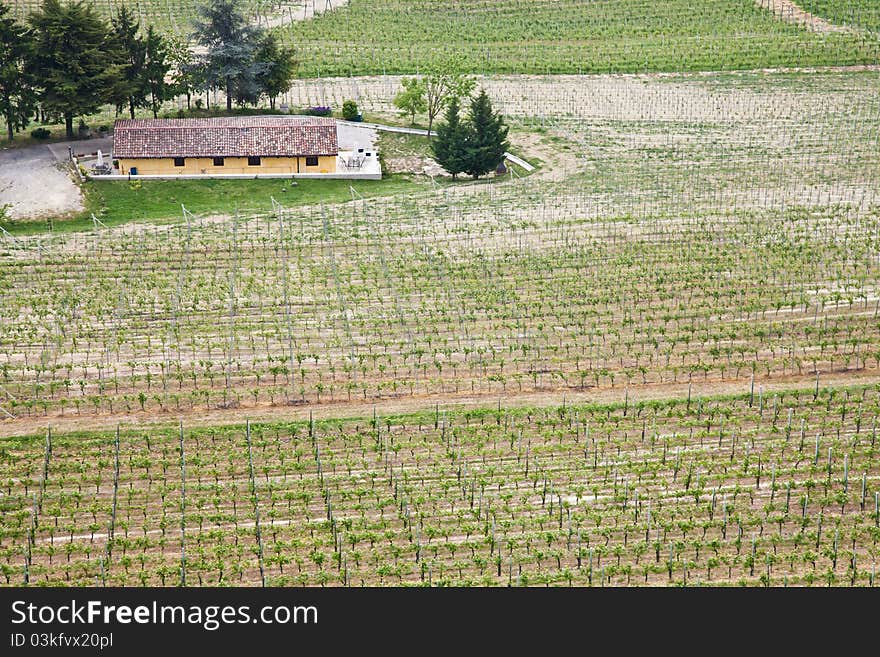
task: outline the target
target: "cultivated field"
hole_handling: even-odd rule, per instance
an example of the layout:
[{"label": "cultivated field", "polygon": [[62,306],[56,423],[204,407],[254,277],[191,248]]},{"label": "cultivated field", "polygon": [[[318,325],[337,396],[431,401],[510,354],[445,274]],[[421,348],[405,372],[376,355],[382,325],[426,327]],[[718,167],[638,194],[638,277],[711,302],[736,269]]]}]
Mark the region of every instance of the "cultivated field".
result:
[{"label": "cultivated field", "polygon": [[[578,0],[354,0],[347,3],[330,0],[248,0],[253,22],[272,26],[297,49],[301,76],[314,76],[411,73],[458,56],[464,69],[477,73],[565,73],[724,70],[790,66],[873,64],[879,59],[880,41],[877,4],[866,0],[808,0],[800,5],[816,16],[805,21],[793,20],[792,4],[769,0],[609,0],[586,2]],[[139,0],[133,8],[145,22],[182,36],[189,35],[198,4],[197,0]],[[22,16],[39,4],[37,0],[11,0],[16,12]],[[97,0],[96,7],[109,15],[120,0]],[[847,29],[826,29],[827,23]]]},{"label": "cultivated field", "polygon": [[[584,104],[582,117],[570,116],[563,101],[560,117],[542,117],[546,170],[539,175],[488,186],[468,186],[331,206],[311,206],[248,217],[188,217],[176,224],[7,240],[4,264],[0,372],[9,411],[16,415],[171,411],[454,393],[499,394],[518,391],[736,378],[781,376],[877,366],[878,325],[868,320],[877,310],[877,184],[878,96],[866,88],[877,76],[868,72],[849,92],[790,91],[786,75],[760,92],[743,93],[743,83],[623,80],[608,97],[639,91],[631,106],[652,108],[642,114],[602,115],[601,101]],[[570,88],[601,99],[588,77]],[[510,116],[517,118],[516,99],[496,91]],[[524,120],[535,97],[525,94]],[[552,83],[551,92],[565,94],[565,84]]]},{"label": "cultivated field", "polygon": [[[879,353],[876,177],[877,103],[874,72],[813,76],[808,86],[789,76],[495,80],[487,83],[548,164],[535,176],[419,194],[243,217],[183,217],[180,223],[8,240],[4,243],[2,377],[7,435],[52,423],[63,429],[126,422],[118,443],[111,432],[13,438],[5,443],[4,569],[12,581],[91,583],[197,583],[385,584],[390,583],[791,583],[874,584],[878,467],[874,442]],[[376,406],[377,419],[259,424],[251,433],[251,473],[242,418],[310,404],[347,413]],[[607,404],[513,410],[521,394],[590,395]],[[228,427],[184,428],[182,454],[179,430],[160,427],[178,415],[197,426],[211,413]],[[359,80],[362,95],[382,111],[381,81]],[[390,415],[409,403],[437,409],[420,415]],[[441,410],[482,400],[496,410]],[[673,398],[664,402],[640,402],[641,395]],[[557,108],[537,117],[537,105]]]},{"label": "cultivated field", "polygon": [[[511,148],[539,169],[476,182],[397,181],[401,188],[371,197],[354,186],[331,197],[291,203],[298,190],[260,195],[239,214],[194,207],[106,218],[89,230],[0,234],[0,584],[81,585],[773,585],[875,586],[880,534],[880,466],[877,419],[880,406],[880,74],[876,67],[661,73],[656,71],[878,61],[870,10],[844,21],[844,3],[803,3],[804,10],[848,29],[831,32],[801,27],[752,2],[487,2],[446,4],[455,46],[477,54],[469,30],[488,30],[506,43],[495,59],[470,61],[494,103],[511,125]],[[362,12],[373,11],[387,23],[387,48],[357,71],[380,74],[386,57],[409,72],[437,54],[435,33],[415,37],[439,2],[353,2],[286,31],[315,52],[314,69],[346,74],[349,59],[334,60],[326,26],[343,42],[360,19],[366,40],[377,37]],[[391,119],[399,78],[390,74],[298,80],[283,98],[292,106],[331,105],[352,97],[372,117]],[[531,58],[555,72],[586,70],[604,44],[616,43],[611,70],[654,70],[639,74],[498,75],[499,71],[531,72]],[[116,214],[155,195],[134,184]],[[601,37],[580,43],[577,26],[599,25]],[[564,37],[553,47],[541,45],[541,26]],[[535,51],[514,46],[533,34]]]},{"label": "cultivated field", "polygon": [[0,567],[7,583],[72,585],[401,585],[632,585],[636,584],[875,585],[878,550],[878,389],[873,386],[779,394],[550,408],[410,415],[315,423],[305,422],[204,429],[126,430],[119,433],[83,433],[8,441],[3,448],[4,521]]}]

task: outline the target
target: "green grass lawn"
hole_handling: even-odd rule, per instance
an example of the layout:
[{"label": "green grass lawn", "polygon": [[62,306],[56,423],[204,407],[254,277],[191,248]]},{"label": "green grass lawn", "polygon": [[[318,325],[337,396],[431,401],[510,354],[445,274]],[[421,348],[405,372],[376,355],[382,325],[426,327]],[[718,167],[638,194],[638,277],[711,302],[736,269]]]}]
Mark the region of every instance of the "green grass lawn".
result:
[{"label": "green grass lawn", "polygon": [[332,204],[352,200],[352,187],[365,198],[393,195],[430,187],[430,181],[396,174],[380,181],[334,180],[300,180],[296,181],[277,179],[223,180],[218,179],[198,180],[154,180],[133,182],[123,181],[91,181],[84,184],[87,210],[82,216],[62,221],[21,221],[0,223],[11,234],[31,234],[43,232],[50,228],[55,231],[79,231],[93,228],[92,212],[109,227],[135,221],[159,222],[182,219],[181,204],[196,215],[229,214],[237,210],[243,213],[270,211],[272,207],[271,198],[288,207],[325,203]]},{"label": "green grass lawn", "polygon": [[133,219],[157,219],[180,216],[182,203],[189,210],[197,214],[264,211],[272,209],[271,198],[286,206],[344,202],[352,198],[351,187],[365,197],[395,194],[419,185],[408,178],[393,177],[382,181],[319,180],[301,180],[295,181],[275,179],[235,180],[164,180],[142,181],[137,185],[126,182],[92,182],[93,192],[101,198],[105,216],[114,221],[129,221]]},{"label": "green grass lawn", "polygon": [[394,157],[417,156],[431,156],[431,147],[430,142],[427,138],[416,135],[388,132],[380,132],[377,146],[385,158]]}]

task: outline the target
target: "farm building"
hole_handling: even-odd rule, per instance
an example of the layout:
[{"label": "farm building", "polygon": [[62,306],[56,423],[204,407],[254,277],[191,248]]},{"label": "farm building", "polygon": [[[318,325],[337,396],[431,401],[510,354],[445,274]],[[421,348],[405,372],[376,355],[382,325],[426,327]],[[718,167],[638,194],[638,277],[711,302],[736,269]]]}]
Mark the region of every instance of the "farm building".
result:
[{"label": "farm building", "polygon": [[118,161],[119,173],[125,175],[218,175],[241,174],[248,175],[333,174],[337,172],[338,147],[336,121],[326,118],[285,116],[244,116],[205,119],[117,120],[114,129],[113,158]]}]

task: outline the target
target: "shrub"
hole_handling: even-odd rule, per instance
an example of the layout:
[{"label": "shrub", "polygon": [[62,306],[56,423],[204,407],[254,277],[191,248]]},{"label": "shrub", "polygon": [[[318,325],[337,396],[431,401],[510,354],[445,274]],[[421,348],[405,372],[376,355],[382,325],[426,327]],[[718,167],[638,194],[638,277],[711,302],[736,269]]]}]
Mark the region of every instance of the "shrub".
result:
[{"label": "shrub", "polygon": [[360,117],[360,113],[357,104],[354,100],[347,100],[343,102],[342,113],[343,119],[350,121],[358,121]]},{"label": "shrub", "polygon": [[307,115],[316,116],[320,116],[327,117],[332,115],[332,109],[328,106],[314,106],[306,109],[305,112]]},{"label": "shrub", "polygon": [[38,139],[48,139],[51,135],[51,131],[43,127],[40,127],[35,129],[30,133],[33,138]]}]

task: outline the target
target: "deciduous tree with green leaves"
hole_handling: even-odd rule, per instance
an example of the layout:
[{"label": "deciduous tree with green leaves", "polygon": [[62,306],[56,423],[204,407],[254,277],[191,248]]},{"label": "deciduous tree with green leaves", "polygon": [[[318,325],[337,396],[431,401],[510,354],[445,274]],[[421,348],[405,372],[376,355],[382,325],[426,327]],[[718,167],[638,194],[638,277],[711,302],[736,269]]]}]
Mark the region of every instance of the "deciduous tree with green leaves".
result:
[{"label": "deciduous tree with green leaves", "polygon": [[258,76],[258,84],[262,92],[268,97],[271,109],[275,110],[276,100],[279,95],[288,90],[296,72],[297,64],[293,49],[281,45],[274,33],[268,32],[263,38],[257,54],[257,61],[263,64],[264,68]]},{"label": "deciduous tree with green leaves", "polygon": [[414,78],[404,77],[401,81],[402,89],[395,97],[393,101],[395,106],[400,110],[402,115],[409,115],[411,119],[411,124],[415,124],[415,115],[427,111],[427,105],[425,97],[425,86],[423,81],[419,78]]},{"label": "deciduous tree with green leaves", "polygon": [[460,72],[462,69],[461,58],[451,58],[435,65],[421,78],[405,78],[404,89],[395,99],[395,106],[414,117],[416,113],[422,111],[427,112],[429,139],[435,120],[445,108],[452,98],[462,99],[469,96],[477,84],[474,78]]},{"label": "deciduous tree with green leaves", "polygon": [[27,29],[9,16],[9,8],[4,4],[0,4],[0,112],[5,120],[9,140],[13,141],[15,131],[25,128],[28,124],[36,106],[36,96],[34,88],[34,80],[30,66],[33,54],[32,38]]},{"label": "deciduous tree with green leaves", "polygon": [[202,84],[202,73],[200,64],[190,50],[186,39],[169,35],[165,37],[167,60],[169,64],[171,73],[172,87],[169,91],[170,95],[180,94],[186,96],[187,102],[187,109],[191,109],[191,100],[193,92]]},{"label": "deciduous tree with green leaves", "polygon": [[434,120],[453,98],[462,99],[469,96],[477,85],[474,78],[460,72],[461,66],[457,60],[446,60],[443,65],[439,64],[423,78],[425,93],[426,110],[428,118],[428,130],[430,138]]}]

